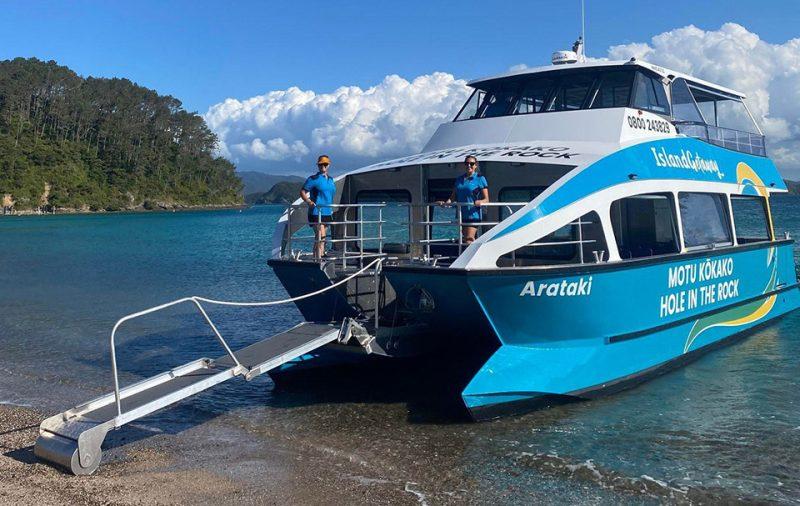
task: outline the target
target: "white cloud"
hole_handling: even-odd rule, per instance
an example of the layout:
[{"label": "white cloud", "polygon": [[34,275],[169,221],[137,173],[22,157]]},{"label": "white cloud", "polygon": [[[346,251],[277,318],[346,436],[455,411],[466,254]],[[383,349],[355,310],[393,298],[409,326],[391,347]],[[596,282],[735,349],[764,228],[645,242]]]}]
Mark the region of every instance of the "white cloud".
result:
[{"label": "white cloud", "polygon": [[365,89],[357,87],[342,87],[330,93],[319,94],[294,87],[280,91],[274,91],[244,100],[230,98],[210,108],[204,118],[220,139],[219,153],[232,160],[242,169],[256,168],[276,172],[306,172],[312,168],[316,155],[323,152],[331,156],[336,169],[349,170],[381,158],[395,157],[419,151],[439,124],[452,118],[468,96],[469,90],[464,81],[455,79],[452,75],[438,72],[408,81],[395,75],[388,76],[378,85]]},{"label": "white cloud", "polygon": [[[371,88],[342,87],[330,93],[319,94],[294,87],[241,100],[230,98],[211,107],[204,118],[220,138],[219,152],[243,169],[260,169],[276,172],[309,172],[317,155],[323,152],[333,157],[335,171],[344,171],[376,161],[419,151],[439,124],[452,118],[470,93],[464,82],[449,74],[437,72],[408,81],[394,74]],[[649,42],[638,42],[610,47],[607,56],[613,59],[627,59],[634,56],[745,92],[751,109],[767,135],[769,153],[787,177],[800,177],[800,39],[793,39],[781,44],[769,44],[739,24],[727,23],[717,30],[705,31],[691,25],[655,35]],[[512,70],[528,68],[525,63],[512,66]]]},{"label": "white cloud", "polygon": [[693,26],[676,29],[654,36],[649,43],[636,43],[614,46],[609,49],[608,56],[612,59],[627,59],[633,56],[744,92],[748,97],[748,105],[767,136],[769,154],[787,177],[800,177],[800,39],[792,39],[781,44],[774,44],[761,40],[758,35],[735,23],[726,23],[719,30],[705,31]]},{"label": "white cloud", "polygon": [[[291,145],[287,144],[283,138],[273,138],[264,143],[261,139],[256,137],[249,142],[234,144],[230,148],[234,153],[245,156],[253,156],[261,160],[278,161],[283,161],[289,159],[293,159],[300,162],[304,156],[309,154],[309,148],[300,140],[294,140]],[[245,136],[252,136],[256,134],[249,132],[245,132]]]}]

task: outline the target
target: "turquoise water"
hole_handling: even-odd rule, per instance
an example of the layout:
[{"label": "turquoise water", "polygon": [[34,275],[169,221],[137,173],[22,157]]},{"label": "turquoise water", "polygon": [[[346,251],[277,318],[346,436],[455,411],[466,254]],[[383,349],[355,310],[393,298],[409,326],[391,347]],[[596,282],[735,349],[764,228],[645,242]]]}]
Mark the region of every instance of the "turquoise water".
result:
[{"label": "turquoise water", "polygon": [[[191,420],[222,416],[238,417],[277,430],[295,432],[390,464],[416,482],[433,501],[453,496],[452,489],[481,501],[523,502],[545,498],[585,502],[731,501],[736,499],[789,502],[800,496],[800,397],[797,390],[800,367],[800,311],[736,344],[708,355],[693,364],[621,394],[594,401],[574,403],[490,423],[468,424],[449,420],[430,422],[395,392],[389,394],[275,392],[269,378],[223,385],[207,394],[150,418],[145,423],[177,431]],[[272,300],[286,295],[267,265],[272,229],[282,209],[262,207],[242,211],[27,217],[0,219],[0,402],[29,405],[54,413],[109,390],[108,335],[112,324],[124,314],[190,294],[233,300]],[[219,356],[221,352],[196,315],[187,306],[126,325],[120,333],[120,367],[127,382],[202,356]],[[214,309],[212,315],[235,348],[282,330],[302,320],[291,305],[262,309]],[[787,196],[774,199],[773,210],[777,231],[787,230],[800,238],[800,198]],[[366,418],[371,426],[385,428],[378,434],[358,429]]]}]

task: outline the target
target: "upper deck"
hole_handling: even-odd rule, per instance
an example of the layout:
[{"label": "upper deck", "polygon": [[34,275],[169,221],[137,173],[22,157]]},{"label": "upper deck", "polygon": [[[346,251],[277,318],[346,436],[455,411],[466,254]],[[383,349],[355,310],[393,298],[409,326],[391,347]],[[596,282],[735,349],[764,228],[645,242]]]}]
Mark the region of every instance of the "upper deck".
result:
[{"label": "upper deck", "polygon": [[468,83],[475,90],[453,121],[441,125],[422,151],[426,152],[473,144],[552,141],[595,142],[623,145],[649,138],[673,137],[681,134],[703,140],[721,147],[759,156],[766,156],[764,136],[746,106],[743,93],[639,60],[632,59],[627,61],[610,61],[561,65],[522,70],[476,80]]},{"label": "upper deck", "polygon": [[[709,226],[717,210],[719,236],[701,246],[739,245],[733,230],[733,203],[743,196],[764,199],[747,203],[758,212],[768,209],[767,196],[786,189],[775,166],[767,157],[763,135],[743,101],[745,94],[634,59],[627,61],[580,63],[530,69],[471,81],[474,92],[453,120],[441,125],[421,153],[370,165],[338,177],[332,251],[346,268],[350,257],[361,264],[366,254],[385,257],[390,250],[394,262],[421,263],[469,269],[492,269],[626,261],[643,256],[682,254],[698,246],[679,227],[694,215],[678,213],[694,203],[695,194],[710,195],[696,213],[698,230]],[[483,205],[477,240],[468,245],[462,243],[462,204],[446,210],[435,204],[448,198],[467,154],[478,157],[481,173],[488,181],[488,204]],[[297,240],[313,241],[304,208],[295,206],[286,213],[273,238],[273,255],[301,260],[304,250],[294,250]],[[775,240],[769,219],[759,239]],[[620,217],[623,210],[631,210],[630,222]],[[294,235],[304,229],[305,238]]]}]

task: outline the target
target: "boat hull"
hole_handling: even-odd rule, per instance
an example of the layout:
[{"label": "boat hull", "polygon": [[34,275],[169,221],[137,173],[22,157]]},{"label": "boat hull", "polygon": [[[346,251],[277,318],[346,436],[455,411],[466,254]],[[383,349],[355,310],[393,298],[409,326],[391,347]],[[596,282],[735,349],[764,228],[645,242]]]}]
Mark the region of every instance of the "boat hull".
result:
[{"label": "boat hull", "polygon": [[[682,365],[699,356],[743,336],[800,306],[800,298],[793,256],[793,241],[784,240],[621,262],[547,268],[475,270],[387,265],[383,273],[396,292],[403,312],[412,314],[424,337],[439,344],[430,348],[439,361],[459,360],[466,372],[459,375],[457,388],[470,415],[477,420],[526,411],[558,400],[594,397],[618,391]],[[283,366],[276,374],[300,372],[332,365],[373,362],[370,356],[349,354],[345,358],[334,349],[324,349]]]},{"label": "boat hull", "polygon": [[622,388],[684,363],[742,333],[789,312],[800,305],[791,241],[780,241],[663,258],[545,273],[527,272],[468,276],[470,287],[501,344],[461,393],[465,404],[475,418],[485,418],[554,395],[589,397]]}]

